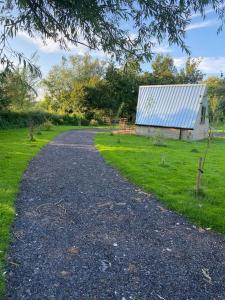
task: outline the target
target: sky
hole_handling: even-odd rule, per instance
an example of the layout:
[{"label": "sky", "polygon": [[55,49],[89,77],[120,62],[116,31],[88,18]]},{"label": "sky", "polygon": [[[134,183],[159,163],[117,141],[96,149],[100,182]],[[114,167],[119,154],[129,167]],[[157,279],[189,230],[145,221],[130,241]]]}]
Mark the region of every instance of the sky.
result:
[{"label": "sky", "polygon": [[[217,30],[220,24],[220,22],[213,11],[209,9],[206,13],[206,17],[204,20],[197,14],[192,15],[192,21],[187,28],[185,41],[191,52],[191,57],[200,58],[201,62],[199,66],[200,70],[207,76],[219,76],[222,71],[225,75],[225,28],[221,33],[217,34]],[[78,54],[82,55],[88,52],[87,48],[83,46],[78,46],[70,45],[70,51],[68,52],[61,50],[58,44],[51,41],[47,41],[47,45],[44,46],[40,38],[31,38],[26,33],[20,32],[16,38],[11,42],[11,46],[15,49],[23,52],[29,58],[36,51],[39,58],[38,62],[44,78],[52,66],[60,62],[62,56],[74,55]],[[176,46],[171,46],[171,48],[165,40],[161,45],[156,46],[154,50],[156,54],[158,53],[173,56],[175,64],[178,69],[183,68],[187,55]],[[105,58],[105,54],[101,51],[93,51],[89,53],[95,57]],[[146,63],[141,66],[144,71],[151,71],[150,63]]]}]

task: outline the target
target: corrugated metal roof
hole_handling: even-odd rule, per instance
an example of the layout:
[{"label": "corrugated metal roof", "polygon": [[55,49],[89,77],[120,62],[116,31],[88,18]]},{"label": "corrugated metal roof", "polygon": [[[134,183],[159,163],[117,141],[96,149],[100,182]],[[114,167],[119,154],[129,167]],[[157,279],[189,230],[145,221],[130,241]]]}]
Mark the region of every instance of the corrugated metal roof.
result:
[{"label": "corrugated metal roof", "polygon": [[137,108],[136,119],[136,124],[141,125],[146,125],[170,127],[185,128],[194,128],[201,102],[206,90],[206,84],[183,84],[181,85],[170,85],[140,86],[139,91]]}]

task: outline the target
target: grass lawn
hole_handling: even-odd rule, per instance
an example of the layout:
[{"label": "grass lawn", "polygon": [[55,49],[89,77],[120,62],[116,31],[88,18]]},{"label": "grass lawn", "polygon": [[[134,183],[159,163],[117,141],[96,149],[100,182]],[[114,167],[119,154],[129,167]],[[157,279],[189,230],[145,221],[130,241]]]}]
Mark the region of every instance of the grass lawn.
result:
[{"label": "grass lawn", "polygon": [[14,218],[15,214],[14,202],[18,189],[21,177],[26,168],[28,163],[31,159],[40,149],[43,146],[61,132],[71,129],[78,129],[78,127],[66,126],[53,127],[52,131],[42,131],[41,134],[35,137],[36,141],[32,142],[28,141],[28,129],[20,129],[0,130],[0,207],[0,299],[4,292],[5,287],[4,282],[5,260],[6,254],[10,240],[10,227]]},{"label": "grass lawn", "polygon": [[153,193],[170,208],[175,210],[183,214],[196,223],[204,227],[209,227],[220,232],[225,233],[225,186],[224,182],[225,178],[225,139],[214,139],[210,147],[205,165],[205,171],[203,175],[203,196],[196,198],[194,193],[198,160],[204,150],[206,143],[205,141],[192,142],[172,140],[165,140],[166,146],[154,146],[152,139],[146,137],[122,135],[115,135],[113,136],[108,133],[98,133],[96,137],[96,145],[107,162],[119,169],[121,173],[144,190]]},{"label": "grass lawn", "polygon": [[211,130],[215,133],[225,133],[225,124],[223,123],[216,123],[218,124],[213,124],[212,126],[213,130]]}]

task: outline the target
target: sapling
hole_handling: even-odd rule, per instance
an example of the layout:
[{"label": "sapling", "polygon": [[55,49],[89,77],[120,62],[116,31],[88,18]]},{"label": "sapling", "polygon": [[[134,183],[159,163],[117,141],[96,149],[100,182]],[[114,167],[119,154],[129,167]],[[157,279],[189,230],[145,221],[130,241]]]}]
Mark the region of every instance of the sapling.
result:
[{"label": "sapling", "polygon": [[32,120],[30,120],[29,123],[28,129],[29,137],[30,142],[31,141],[35,141],[34,134],[34,124]]},{"label": "sapling", "polygon": [[203,157],[200,157],[198,163],[197,173],[196,182],[196,186],[195,190],[196,196],[199,196],[201,194],[202,190],[202,176],[204,172],[204,168],[208,152],[212,138],[212,132],[210,127],[207,140],[206,147],[204,151]]}]

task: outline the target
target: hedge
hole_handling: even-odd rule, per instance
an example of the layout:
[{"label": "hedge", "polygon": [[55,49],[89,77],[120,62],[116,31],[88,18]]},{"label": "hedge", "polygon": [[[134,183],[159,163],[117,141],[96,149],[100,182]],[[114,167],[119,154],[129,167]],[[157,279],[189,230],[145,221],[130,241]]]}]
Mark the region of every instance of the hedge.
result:
[{"label": "hedge", "polygon": [[0,112],[0,129],[15,128],[19,128],[28,127],[31,122],[35,125],[39,125],[47,121],[51,121],[54,125],[88,125],[89,121],[85,119],[75,115],[59,115],[43,112],[15,112],[3,111],[5,112]]}]

